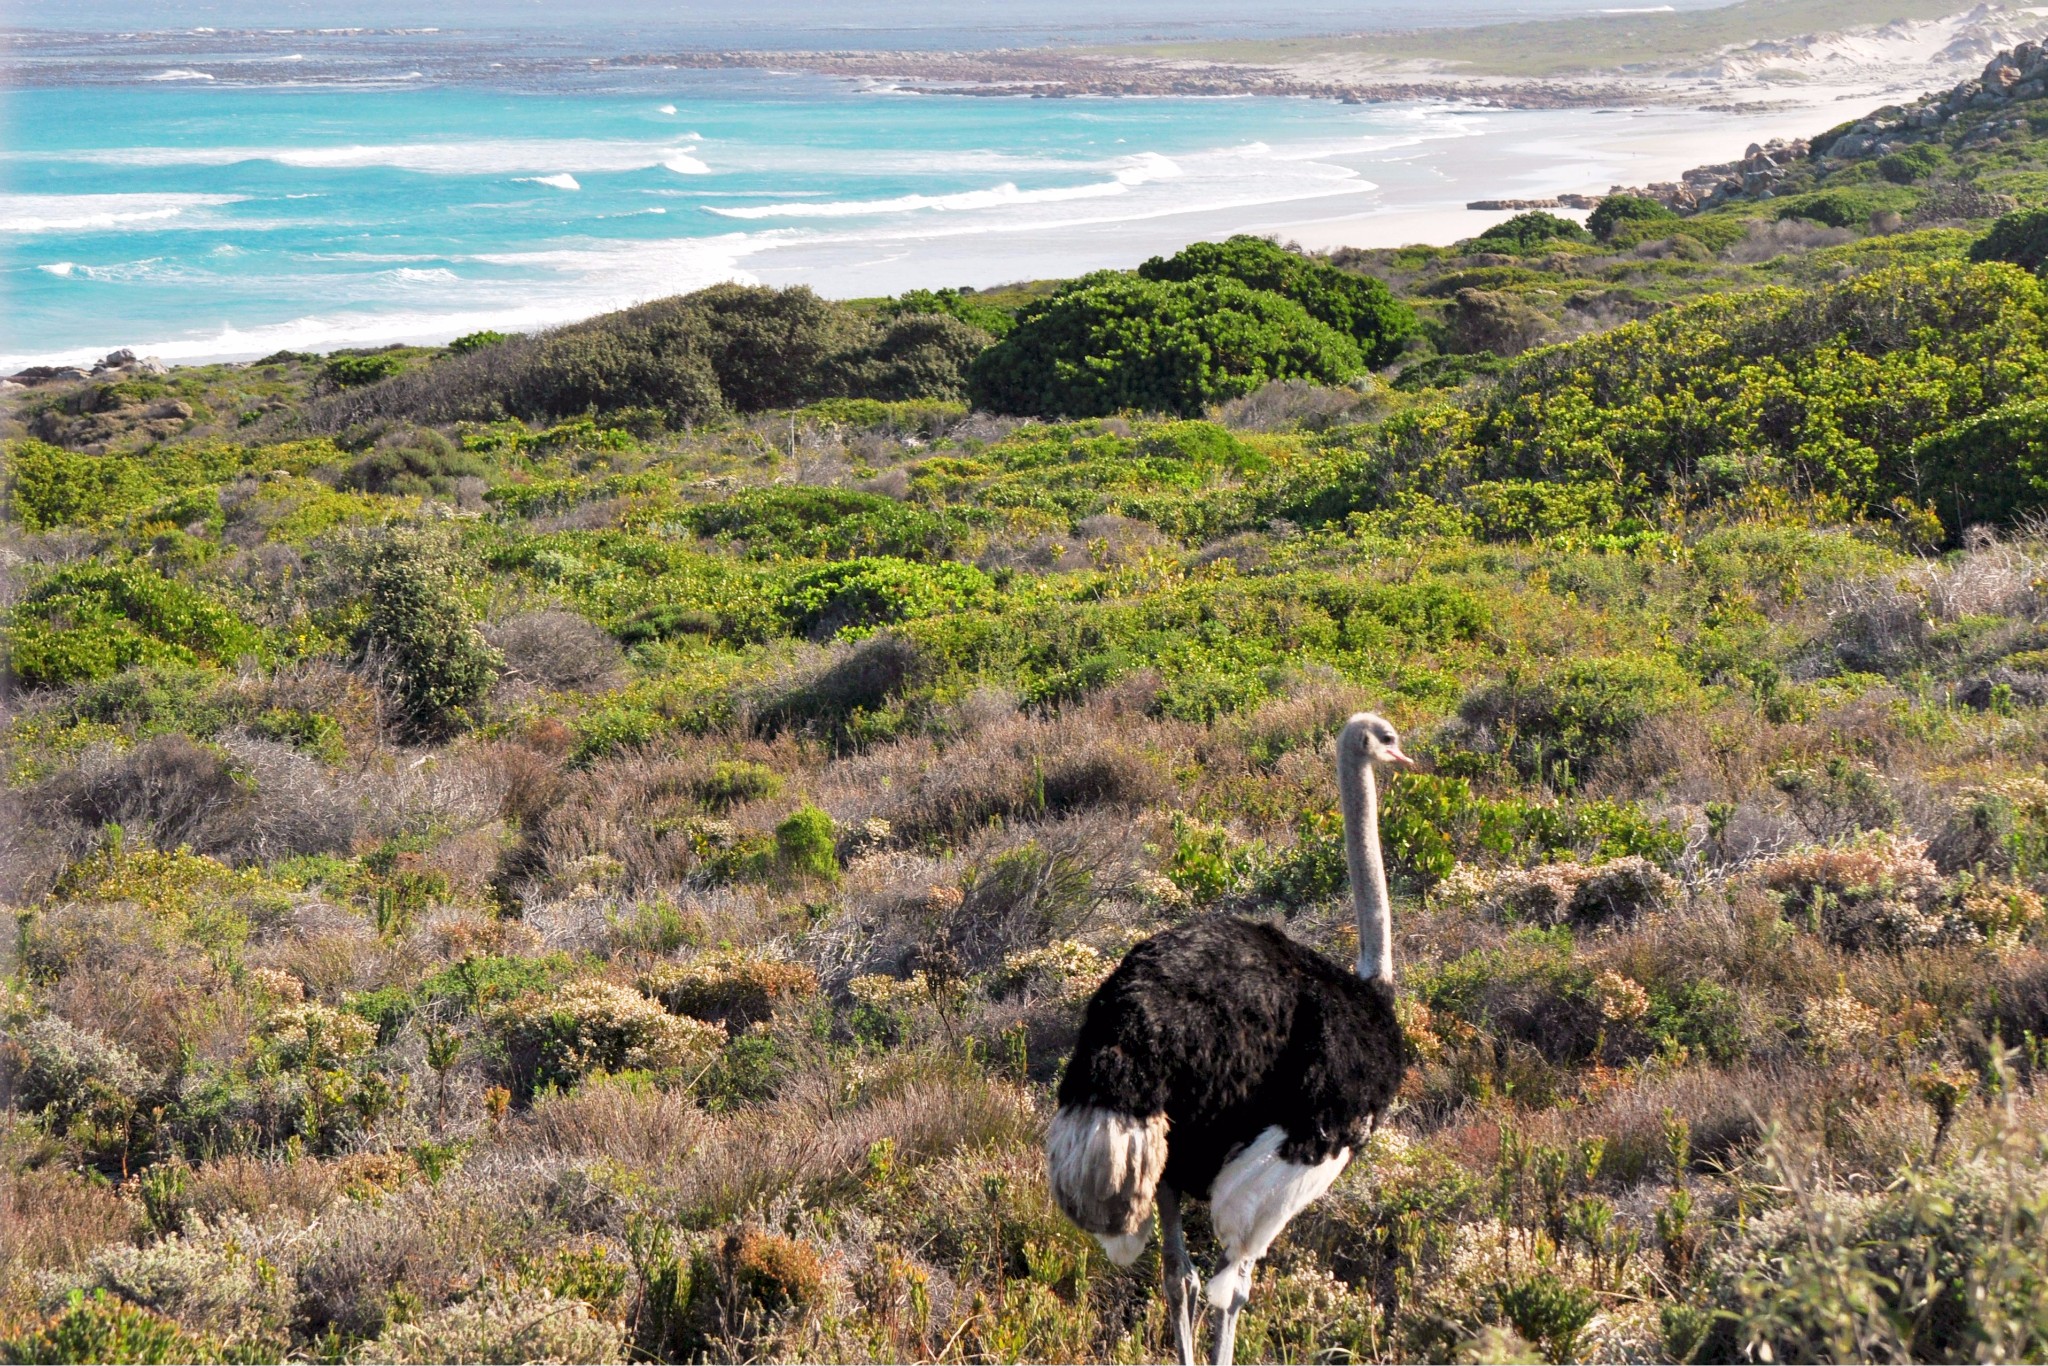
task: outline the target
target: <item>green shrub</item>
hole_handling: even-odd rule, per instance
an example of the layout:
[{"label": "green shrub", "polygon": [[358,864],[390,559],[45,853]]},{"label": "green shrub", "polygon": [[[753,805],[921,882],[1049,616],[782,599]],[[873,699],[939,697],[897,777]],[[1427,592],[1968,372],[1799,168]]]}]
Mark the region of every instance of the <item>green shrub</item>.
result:
[{"label": "green shrub", "polygon": [[2048,1191],[2036,1135],[2006,1132],[1997,1148],[1942,1166],[1917,1163],[1901,1168],[1896,1180],[1867,1196],[1833,1188],[1803,1194],[1797,1208],[1782,1207],[1746,1223],[1737,1240],[1714,1257],[1702,1281],[1715,1317],[1693,1359],[1713,1362],[1769,1352],[1772,1360],[2031,1360],[2048,1351],[2048,1282],[2040,1258]]},{"label": "green shrub", "polygon": [[997,595],[993,581],[977,567],[948,562],[923,566],[887,555],[846,561],[803,572],[789,583],[778,608],[792,633],[823,640],[848,630],[860,631],[940,613],[994,605]]},{"label": "green shrub", "polygon": [[423,496],[449,493],[458,478],[481,476],[484,468],[474,455],[461,450],[435,430],[425,429],[406,434],[402,439],[386,439],[357,459],[342,475],[338,487],[375,493]]},{"label": "green shrub", "polygon": [[107,679],[131,666],[229,665],[245,655],[263,655],[266,643],[261,633],[192,587],[159,574],[140,563],[122,565],[80,564],[61,570],[32,589],[13,611],[5,638],[9,662],[16,677],[32,687]]},{"label": "green shrub", "polygon": [[2030,271],[2038,271],[2048,260],[2048,209],[2027,209],[2008,214],[1998,219],[1989,231],[1971,247],[1969,255],[1973,262],[2005,261]]},{"label": "green shrub", "polygon": [[1329,384],[1344,382],[1368,367],[1354,343],[1285,298],[1215,275],[1182,282],[1160,282],[1105,272],[1077,280],[1058,296],[1024,310],[1015,331],[976,357],[969,376],[975,405],[1006,413],[1102,416],[1129,409],[1197,416],[1210,405],[1249,393],[1270,380],[1299,377]]},{"label": "green shrub", "polygon": [[720,810],[749,801],[771,799],[781,791],[782,779],[772,768],[757,762],[741,760],[715,762],[711,771],[695,788],[696,797],[711,809]]},{"label": "green shrub", "polygon": [[1644,1029],[1661,1044],[1681,1047],[1716,1064],[1728,1065],[1742,1057],[1741,1001],[1733,991],[1710,980],[1697,979],[1669,985],[1653,982],[1649,989],[1649,1009],[1642,1022]]},{"label": "green shrub", "polygon": [[2032,399],[2009,404],[1960,423],[1920,441],[1895,462],[1888,462],[1884,473],[1915,502],[1933,507],[1953,540],[1975,523],[2006,525],[2048,507],[2048,400]]},{"label": "green shrub", "polygon": [[395,533],[387,536],[374,551],[368,575],[369,609],[363,632],[366,651],[397,706],[402,731],[420,739],[443,737],[468,725],[476,708],[496,678],[502,659],[482,638],[464,601],[453,588],[453,564],[448,555],[420,536]]},{"label": "green shrub", "polygon": [[1554,242],[1589,242],[1594,236],[1575,221],[1537,209],[1519,214],[1486,230],[1465,244],[1470,250],[1519,253],[1535,250]]},{"label": "green shrub", "polygon": [[775,833],[775,858],[778,871],[790,877],[838,881],[839,869],[835,853],[834,829],[830,816],[815,806],[807,805],[799,808],[776,826]]},{"label": "green shrub", "polygon": [[643,1071],[672,1074],[704,1065],[726,1043],[726,1031],[718,1026],[675,1016],[633,989],[603,979],[591,978],[569,981],[547,992],[522,997],[491,1012],[489,1024],[504,1046],[512,1089],[523,1097],[544,1086],[568,1087],[595,1072]]},{"label": "green shrub", "polygon": [[1946,148],[1938,144],[1917,144],[1904,147],[1881,158],[1877,164],[1879,172],[1885,180],[1898,185],[1907,185],[1946,169],[1951,163],[1951,158]]},{"label": "green shrub", "polygon": [[944,558],[975,518],[909,505],[887,497],[838,488],[779,487],[752,491],[690,509],[681,520],[700,535],[736,543],[758,558],[779,559],[799,557],[840,558],[864,555],[888,555],[920,560]]},{"label": "green shrub", "polygon": [[406,367],[404,359],[400,356],[388,353],[355,354],[341,353],[330,356],[323,369],[323,376],[337,387],[345,388],[372,384],[401,373]]},{"label": "green shrub", "polygon": [[1886,210],[1902,210],[1911,207],[1912,196],[1897,190],[1830,189],[1787,198],[1778,202],[1774,215],[1777,220],[1805,219],[1836,228],[1866,228],[1874,214]]},{"label": "green shrub", "polygon": [[1550,1274],[1541,1274],[1504,1286],[1498,1293],[1499,1312],[1527,1342],[1538,1345],[1547,1363],[1568,1363],[1578,1360],[1579,1343],[1600,1306],[1593,1294],[1581,1288],[1565,1286]]},{"label": "green shrub", "polygon": [[89,525],[113,514],[144,506],[160,493],[160,485],[150,477],[143,462],[118,457],[94,456],[33,440],[19,440],[0,447],[3,456],[10,514],[28,531],[39,532],[66,525]]},{"label": "green shrub", "polygon": [[1603,198],[1589,216],[1586,226],[1595,239],[1603,243],[1611,241],[1620,225],[1649,221],[1676,220],[1679,215],[1659,201],[1645,197],[1625,194],[1613,194]]},{"label": "green shrub", "polygon": [[1393,382],[1393,388],[1403,392],[1415,392],[1430,389],[1455,389],[1476,378],[1489,377],[1500,373],[1508,366],[1508,358],[1485,352],[1470,354],[1455,354],[1431,356],[1405,366]]},{"label": "green shrub", "polygon": [[455,354],[465,354],[509,340],[508,334],[486,329],[466,334],[453,339],[448,345],[448,349]]},{"label": "green shrub", "polygon": [[[315,410],[323,430],[340,430],[366,422],[404,419],[428,425],[465,420],[493,422],[510,415],[533,421],[556,421],[589,413],[635,413],[679,428],[734,408],[751,411],[844,396],[902,400],[961,398],[969,360],[988,342],[988,334],[950,315],[914,312],[878,319],[821,298],[804,286],[785,290],[727,284],[650,302],[548,332],[456,350],[434,365],[407,371],[373,387],[357,382]],[[392,360],[375,356],[346,358],[352,362]]]},{"label": "green shrub", "polygon": [[2028,394],[2048,373],[2041,285],[2011,266],[1943,264],[1882,269],[1818,291],[1778,290],[1698,301],[1584,341],[1536,353],[1514,367],[1469,411],[1438,407],[1392,418],[1379,433],[1376,459],[1395,469],[1442,470],[1450,480],[1589,477],[1613,481],[1630,501],[1650,493],[1676,493],[1700,505],[1743,493],[1776,500],[1799,488],[1875,511],[1901,492],[1900,462],[1915,441]]},{"label": "green shrub", "polygon": [[1232,278],[1254,289],[1278,294],[1300,305],[1312,317],[1352,339],[1369,368],[1377,369],[1390,363],[1418,324],[1412,311],[1375,278],[1342,271],[1258,237],[1238,234],[1221,243],[1195,243],[1170,257],[1153,257],[1138,267],[1139,277],[1152,280],[1187,282],[1211,275]]},{"label": "green shrub", "polygon": [[1488,740],[1522,775],[1566,790],[1584,779],[1593,764],[1631,738],[1644,721],[1672,703],[1682,682],[1673,668],[1655,661],[1599,658],[1574,660],[1537,679],[1512,676],[1481,686],[1459,706],[1461,721]]},{"label": "green shrub", "polygon": [[135,1363],[155,1366],[166,1363],[272,1359],[268,1351],[225,1354],[219,1344],[191,1337],[172,1320],[125,1303],[98,1289],[89,1298],[81,1291],[73,1293],[62,1312],[43,1325],[0,1340],[0,1361],[11,1363]]},{"label": "green shrub", "polygon": [[908,291],[892,300],[886,308],[895,315],[942,314],[954,318],[995,338],[1003,337],[1015,324],[1014,315],[1008,310],[977,300],[972,290],[943,288],[938,290],[919,289]]}]

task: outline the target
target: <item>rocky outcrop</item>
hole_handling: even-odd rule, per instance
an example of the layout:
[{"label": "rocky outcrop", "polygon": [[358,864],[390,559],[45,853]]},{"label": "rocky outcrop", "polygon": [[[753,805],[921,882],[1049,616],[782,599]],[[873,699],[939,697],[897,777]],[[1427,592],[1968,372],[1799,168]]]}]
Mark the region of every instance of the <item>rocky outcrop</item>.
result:
[{"label": "rocky outcrop", "polygon": [[[137,358],[132,351],[120,350],[102,359],[90,372],[78,367],[36,367],[9,380],[22,390],[51,386],[51,394],[24,396],[23,427],[31,437],[91,453],[145,446],[188,432],[198,414],[192,405],[155,378],[168,372],[166,366],[152,358]],[[67,380],[77,384],[68,390],[54,388]]]},{"label": "rocky outcrop", "polygon": [[138,358],[133,351],[123,348],[110,353],[95,364],[90,370],[77,366],[41,366],[29,367],[6,378],[4,382],[18,388],[32,388],[47,384],[98,379],[117,379],[135,376],[156,376],[168,374],[168,367],[155,357]]},{"label": "rocky outcrop", "polygon": [[[1862,160],[1881,158],[1918,144],[1941,143],[1962,152],[1993,148],[2028,122],[2028,103],[2048,97],[2048,46],[2029,41],[1993,55],[1979,76],[1958,83],[1950,90],[1929,94],[1907,106],[1890,106],[1811,139],[1752,144],[1740,160],[1692,169],[1678,181],[1610,190],[1655,199],[1680,213],[1692,213],[1735,201],[1767,200],[1777,196],[1799,161],[1811,160],[1825,173]],[[1987,217],[2010,209],[2010,200],[1956,186],[1933,196],[1948,195],[1955,202],[1931,203],[1915,215],[1916,222]]]}]

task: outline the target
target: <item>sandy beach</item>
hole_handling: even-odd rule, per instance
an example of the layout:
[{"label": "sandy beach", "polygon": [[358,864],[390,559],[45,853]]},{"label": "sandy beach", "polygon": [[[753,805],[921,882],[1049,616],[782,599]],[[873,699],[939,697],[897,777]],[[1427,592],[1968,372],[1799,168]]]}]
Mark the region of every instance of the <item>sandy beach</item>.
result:
[{"label": "sandy beach", "polygon": [[[1433,36],[1434,56],[1375,52],[1357,36],[1241,45],[1250,56],[1034,49],[996,52],[630,53],[575,61],[422,36],[384,55],[389,72],[366,83],[341,39],[300,63],[306,34],[159,35],[104,84],[27,83],[15,96],[22,131],[0,220],[19,257],[10,327],[0,328],[0,363],[87,361],[123,345],[170,360],[245,359],[277,351],[444,341],[478,329],[529,331],[731,279],[858,298],[940,286],[985,287],[1129,267],[1193,241],[1259,233],[1319,250],[1460,241],[1513,214],[1467,208],[1482,201],[1548,201],[1676,180],[1689,169],[1741,159],[1750,145],[1802,138],[1979,73],[1991,52],[2048,35],[2048,8],[1979,9],[1678,53],[1649,65],[1560,72],[1555,50],[1581,32],[1615,35],[1602,19],[1536,25],[1551,47],[1515,76],[1497,56],[1508,27]],[[1775,0],[1771,13],[1814,15],[1836,0]]]},{"label": "sandy beach", "polygon": [[[1194,212],[1065,226],[1058,250],[1023,230],[994,245],[984,236],[969,249],[948,230],[903,233],[888,251],[862,238],[759,244],[743,258],[746,272],[771,284],[809,283],[825,292],[863,295],[914,286],[933,273],[974,286],[1073,272],[1073,260],[1126,265],[1194,239],[1240,232],[1270,234],[1314,250],[1458,241],[1512,216],[1514,210],[1471,210],[1473,201],[1556,198],[1672,180],[1693,167],[1739,159],[1749,145],[1809,136],[1843,121],[1973,76],[1992,52],[2048,35],[2048,8],[1979,6],[1953,14],[1755,41],[1685,56],[1650,70],[1596,70],[1573,76],[1529,78],[1473,70],[1470,61],[1385,57],[1329,39],[1330,53],[1300,41],[1283,61],[1241,62],[1042,52],[967,54],[774,54],[813,70],[935,94],[1063,94],[1069,97],[1204,94],[1395,103],[1435,111],[1458,126],[1455,151],[1326,156],[1358,175],[1350,193],[1242,212]],[[768,61],[759,54],[715,54],[695,59],[706,66]]]}]

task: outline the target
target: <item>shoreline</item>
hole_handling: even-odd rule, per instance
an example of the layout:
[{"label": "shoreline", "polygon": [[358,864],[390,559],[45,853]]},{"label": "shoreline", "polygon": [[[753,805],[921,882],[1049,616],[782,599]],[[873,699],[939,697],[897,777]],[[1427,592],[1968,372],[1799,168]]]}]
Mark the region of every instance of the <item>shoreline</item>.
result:
[{"label": "shoreline", "polygon": [[[1517,206],[1475,211],[1468,204],[1582,197],[1582,205],[1620,187],[1673,181],[1692,168],[1729,162],[1749,144],[1808,137],[1891,102],[1916,98],[1982,66],[1959,55],[2017,25],[2048,36],[2048,9],[2037,14],[1983,13],[1771,46],[1772,62],[1806,61],[1811,79],[1788,85],[1749,56],[1723,54],[1719,67],[1679,76],[1642,73],[1585,83],[1470,77],[1455,81],[1412,79],[1382,88],[1410,97],[1350,101],[1417,118],[1414,136],[1378,146],[1312,150],[1326,176],[1319,187],[1288,197],[1224,194],[1178,204],[1140,192],[1087,210],[1022,221],[978,214],[909,212],[704,236],[600,242],[582,281],[564,279],[514,309],[413,295],[372,311],[326,313],[302,305],[286,316],[200,336],[164,328],[155,339],[106,332],[89,344],[17,351],[0,365],[75,364],[123,347],[183,363],[244,360],[275,351],[440,343],[482,327],[531,331],[724,280],[783,286],[805,284],[832,298],[868,297],[943,286],[982,288],[1134,266],[1149,256],[1241,232],[1275,237],[1312,250],[1450,244],[1514,216]],[[1197,86],[1231,73],[1257,88],[1039,95],[1080,99],[1332,98],[1286,82],[1352,74],[1330,57],[1319,68],[1160,64],[1155,76]],[[907,59],[950,77],[991,74],[992,54],[778,54],[879,97],[927,97],[882,73]],[[1141,85],[1132,57],[1037,52],[1010,54],[1002,69],[1050,74],[1076,61]],[[699,54],[693,70],[767,61],[763,54]],[[985,83],[974,88],[928,86],[930,93],[1024,98]],[[625,64],[651,68],[685,63],[647,54]],[[1245,185],[1257,189],[1259,171],[1247,166]],[[1583,218],[1584,207],[1551,210]]]},{"label": "shoreline", "polygon": [[[1147,257],[1240,232],[1274,236],[1314,250],[1448,243],[1476,235],[1517,211],[1467,209],[1472,200],[1550,197],[1562,192],[1603,193],[1613,184],[1668,179],[1695,165],[1739,154],[1746,142],[1840,120],[1833,110],[1706,115],[1681,107],[1640,107],[1609,112],[1487,109],[1434,102],[1413,111],[1435,117],[1396,145],[1363,152],[1318,154],[1351,174],[1313,197],[1232,206],[1153,209],[1113,199],[1053,226],[1035,220],[983,222],[953,214],[904,215],[887,222],[845,221],[808,229],[765,227],[754,231],[611,246],[618,270],[593,276],[612,287],[532,302],[522,309],[454,308],[428,317],[414,303],[378,313],[306,314],[207,336],[102,335],[91,343],[0,356],[0,370],[86,363],[120,347],[182,365],[248,360],[281,349],[317,351],[398,343],[439,344],[475,329],[536,330],[725,280],[781,286],[808,285],[829,298],[869,297],[944,286],[981,288],[1134,266]],[[1871,103],[1848,93],[1843,112],[1866,113]],[[1583,220],[1585,209],[1553,211]],[[625,272],[660,284],[637,285]]]}]

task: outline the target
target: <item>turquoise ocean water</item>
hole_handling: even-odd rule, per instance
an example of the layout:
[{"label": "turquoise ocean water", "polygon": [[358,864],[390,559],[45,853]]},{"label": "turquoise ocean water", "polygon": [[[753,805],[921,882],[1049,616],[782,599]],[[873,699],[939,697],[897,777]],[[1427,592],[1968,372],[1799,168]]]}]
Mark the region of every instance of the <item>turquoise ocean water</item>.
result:
[{"label": "turquoise ocean water", "polygon": [[474,329],[526,330],[729,278],[808,284],[838,297],[954,283],[980,285],[1128,264],[1195,238],[1364,208],[1388,197],[1455,194],[1456,148],[1491,117],[1464,110],[1267,99],[1044,99],[935,96],[787,73],[667,69],[657,60],[624,69],[588,63],[575,34],[480,37],[404,30],[222,29],[11,36],[0,162],[0,370],[129,346],[167,360],[248,357],[278,350],[444,339]]},{"label": "turquoise ocean water", "polygon": [[147,347],[168,359],[537,326],[734,276],[805,280],[829,294],[864,293],[916,284],[977,283],[1126,261],[1150,221],[1170,240],[1177,220],[1375,193],[1353,160],[1455,126],[1453,114],[1300,101],[967,99],[864,93],[819,80],[679,72],[661,87],[629,94],[511,93],[458,85],[420,89],[220,89],[194,78],[168,88],[29,89],[15,92],[0,216],[9,256],[0,362],[120,344]]}]

